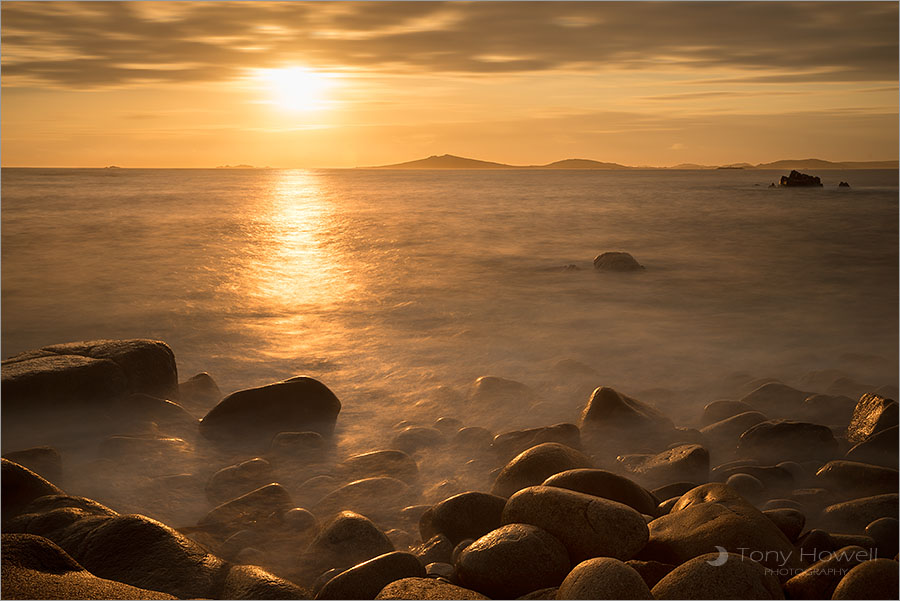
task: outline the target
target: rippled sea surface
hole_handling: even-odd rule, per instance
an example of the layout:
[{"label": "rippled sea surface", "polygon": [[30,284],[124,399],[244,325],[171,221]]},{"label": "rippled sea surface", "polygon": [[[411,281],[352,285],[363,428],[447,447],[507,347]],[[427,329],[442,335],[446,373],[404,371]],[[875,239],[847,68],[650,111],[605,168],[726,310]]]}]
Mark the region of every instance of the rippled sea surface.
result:
[{"label": "rippled sea surface", "polygon": [[[821,172],[824,189],[767,189],[782,173],[759,171],[654,171],[108,170],[3,169],[2,174],[2,356],[50,344],[80,339],[142,337],[166,340],[174,350],[182,378],[208,370],[226,392],[303,373],[323,380],[341,398],[348,416],[398,421],[407,409],[449,387],[462,393],[476,377],[488,374],[516,379],[544,391],[550,403],[567,403],[562,418],[582,399],[559,399],[552,394],[553,365],[561,359],[576,359],[597,371],[597,384],[613,384],[628,393],[657,389],[700,406],[715,397],[710,386],[735,372],[791,379],[811,369],[844,368],[847,354],[874,356],[871,365],[894,367],[860,375],[895,384],[898,340],[898,173],[893,171]],[[628,250],[647,268],[640,274],[595,273],[591,259],[606,250]],[[835,187],[841,179],[851,182],[850,190]]]}]

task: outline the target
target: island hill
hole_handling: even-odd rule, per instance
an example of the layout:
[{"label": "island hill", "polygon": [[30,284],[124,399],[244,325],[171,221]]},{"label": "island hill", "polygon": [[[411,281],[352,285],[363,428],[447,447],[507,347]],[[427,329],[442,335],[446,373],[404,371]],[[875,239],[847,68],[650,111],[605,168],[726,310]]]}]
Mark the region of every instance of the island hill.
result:
[{"label": "island hill", "polygon": [[401,163],[361,168],[374,169],[546,169],[561,170],[570,169],[599,170],[666,169],[696,170],[703,169],[761,169],[776,170],[799,169],[816,170],[839,169],[843,170],[862,169],[898,169],[900,165],[899,161],[834,162],[817,159],[785,160],[759,164],[741,163],[719,166],[691,164],[682,164],[671,167],[635,167],[586,159],[566,159],[543,165],[530,165],[524,166],[485,161],[445,154]]}]

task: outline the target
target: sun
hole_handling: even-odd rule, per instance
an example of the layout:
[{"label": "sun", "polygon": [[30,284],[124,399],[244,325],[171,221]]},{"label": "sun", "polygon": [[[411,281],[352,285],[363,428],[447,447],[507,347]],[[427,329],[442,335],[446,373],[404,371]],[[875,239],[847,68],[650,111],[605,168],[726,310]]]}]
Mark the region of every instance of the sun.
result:
[{"label": "sun", "polygon": [[283,109],[294,111],[308,111],[322,109],[326,104],[326,94],[333,84],[333,78],[331,74],[322,73],[300,66],[257,70],[257,76],[269,90],[270,102]]}]

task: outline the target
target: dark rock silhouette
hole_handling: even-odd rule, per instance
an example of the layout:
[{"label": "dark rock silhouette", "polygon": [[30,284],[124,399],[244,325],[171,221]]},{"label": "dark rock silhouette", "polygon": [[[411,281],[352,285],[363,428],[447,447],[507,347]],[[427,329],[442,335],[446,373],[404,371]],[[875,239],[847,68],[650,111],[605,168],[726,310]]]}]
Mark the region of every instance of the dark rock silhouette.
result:
[{"label": "dark rock silhouette", "polygon": [[645,269],[633,256],[626,252],[613,251],[602,253],[595,258],[593,262],[595,268],[599,271],[639,271]]},{"label": "dark rock silhouette", "polygon": [[839,183],[839,187],[844,187],[849,188],[850,186],[850,184],[848,182],[842,181]]},{"label": "dark rock silhouette", "polygon": [[783,187],[823,187],[819,177],[801,173],[793,169],[788,176],[782,176],[780,180],[780,185]]}]

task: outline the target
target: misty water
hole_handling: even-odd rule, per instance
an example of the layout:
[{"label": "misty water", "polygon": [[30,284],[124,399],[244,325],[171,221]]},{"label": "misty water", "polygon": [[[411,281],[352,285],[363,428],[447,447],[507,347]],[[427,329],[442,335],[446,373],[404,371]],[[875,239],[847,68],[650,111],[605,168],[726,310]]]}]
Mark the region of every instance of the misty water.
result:
[{"label": "misty water", "polygon": [[[393,424],[401,420],[428,425],[443,414],[496,431],[575,420],[592,386],[608,385],[653,404],[687,426],[711,399],[741,396],[741,384],[768,376],[795,385],[807,371],[836,368],[866,385],[897,384],[898,322],[898,180],[896,171],[821,171],[824,189],[768,189],[784,173],[752,170],[648,171],[113,170],[4,169],[2,173],[2,356],[56,343],[97,338],[152,338],[166,341],[175,352],[180,379],[208,370],[225,393],[302,374],[324,381],[344,403],[336,430],[342,453],[382,448]],[[533,412],[514,405],[473,407],[463,401],[474,379],[487,374],[513,379],[531,386],[542,401]],[[596,254],[612,250],[630,251],[647,269],[639,273],[598,273],[591,264]],[[556,363],[572,358],[595,372],[573,386]]]}]

